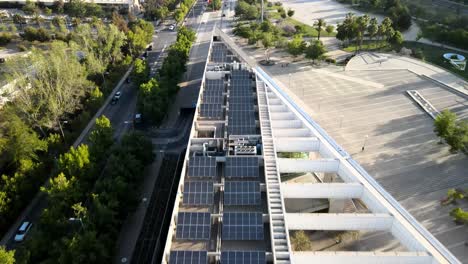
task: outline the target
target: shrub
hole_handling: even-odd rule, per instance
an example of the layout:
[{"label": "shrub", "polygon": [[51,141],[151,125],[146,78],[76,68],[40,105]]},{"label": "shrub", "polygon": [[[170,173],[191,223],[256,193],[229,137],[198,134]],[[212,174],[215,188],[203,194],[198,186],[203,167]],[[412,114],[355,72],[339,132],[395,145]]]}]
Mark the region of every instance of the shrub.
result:
[{"label": "shrub", "polygon": [[268,2],[267,5],[267,7],[272,7],[273,5],[273,3],[272,2]]},{"label": "shrub", "polygon": [[420,49],[412,49],[412,56],[416,58],[421,60],[425,60],[425,57],[423,51]]},{"label": "shrub", "polygon": [[7,44],[12,40],[13,36],[11,33],[5,32],[4,33],[0,33],[0,45],[5,45]]},{"label": "shrub", "polygon": [[332,58],[325,58],[325,60],[324,61],[328,63],[335,64],[336,64],[336,59]]},{"label": "shrub", "polygon": [[275,2],[274,5],[277,6],[282,6],[282,3],[280,2]]}]

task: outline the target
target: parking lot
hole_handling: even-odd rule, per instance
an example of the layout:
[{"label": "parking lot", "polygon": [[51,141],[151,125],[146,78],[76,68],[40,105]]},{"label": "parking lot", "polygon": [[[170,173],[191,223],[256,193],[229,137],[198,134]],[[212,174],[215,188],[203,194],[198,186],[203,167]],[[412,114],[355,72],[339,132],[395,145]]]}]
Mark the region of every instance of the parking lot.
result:
[{"label": "parking lot", "polygon": [[[311,67],[309,62],[299,62],[283,68],[278,64],[267,69],[282,87],[286,87],[289,94],[342,146],[389,192],[430,231],[461,260],[468,261],[468,252],[464,243],[468,237],[468,228],[464,226],[457,226],[448,215],[453,206],[442,207],[440,203],[449,188],[468,188],[468,164],[466,156],[462,154],[450,154],[447,146],[439,142],[433,131],[433,120],[406,94],[406,90],[417,90],[439,110],[450,109],[462,118],[468,119],[468,101],[463,97],[433,82],[404,69],[360,69],[344,71],[343,67],[330,66],[320,69]],[[375,67],[382,66],[376,62]],[[466,210],[468,206],[461,204]]]}]

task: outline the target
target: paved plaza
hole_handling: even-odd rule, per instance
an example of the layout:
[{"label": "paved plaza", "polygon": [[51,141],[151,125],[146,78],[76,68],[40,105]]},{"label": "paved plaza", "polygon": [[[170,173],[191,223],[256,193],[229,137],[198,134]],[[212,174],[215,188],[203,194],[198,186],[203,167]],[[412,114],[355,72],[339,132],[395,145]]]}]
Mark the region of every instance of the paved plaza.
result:
[{"label": "paved plaza", "polygon": [[[468,188],[468,162],[464,154],[450,155],[448,146],[439,144],[439,140],[433,132],[433,120],[406,94],[406,90],[417,90],[439,110],[449,109],[464,119],[468,118],[468,100],[456,93],[410,71],[396,67],[398,63],[390,59],[380,64],[366,65],[354,59],[348,65],[355,65],[349,68],[329,66],[319,69],[305,62],[292,63],[287,67],[281,67],[280,64],[266,68],[280,85],[341,145],[389,192],[431,232],[461,260],[468,261],[468,250],[464,243],[468,238],[468,228],[464,226],[457,226],[448,215],[453,206],[442,207],[440,203],[449,188]],[[468,210],[468,205],[460,205]],[[361,150],[365,143],[365,151]],[[443,80],[453,80],[447,77]],[[367,239],[365,234],[361,239]]]}]

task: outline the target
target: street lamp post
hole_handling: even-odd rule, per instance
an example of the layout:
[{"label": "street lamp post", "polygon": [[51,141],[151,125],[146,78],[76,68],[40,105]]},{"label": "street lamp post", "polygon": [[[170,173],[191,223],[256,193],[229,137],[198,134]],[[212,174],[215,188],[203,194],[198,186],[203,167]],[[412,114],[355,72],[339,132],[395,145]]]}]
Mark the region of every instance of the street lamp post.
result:
[{"label": "street lamp post", "polygon": [[360,151],[364,151],[365,150],[365,146],[368,138],[368,135],[366,135],[364,139],[363,146],[362,145],[362,150]]},{"label": "street lamp post", "polygon": [[70,223],[71,222],[74,222],[79,221],[84,231],[85,229],[85,227],[83,223],[82,218],[69,218]]}]

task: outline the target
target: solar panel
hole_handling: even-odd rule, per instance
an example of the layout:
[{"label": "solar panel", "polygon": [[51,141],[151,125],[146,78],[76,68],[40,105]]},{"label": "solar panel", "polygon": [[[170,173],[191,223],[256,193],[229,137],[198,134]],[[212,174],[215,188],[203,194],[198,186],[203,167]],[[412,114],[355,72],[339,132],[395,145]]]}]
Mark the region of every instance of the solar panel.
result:
[{"label": "solar panel", "polygon": [[262,213],[258,212],[224,212],[223,215],[222,238],[224,240],[264,240],[264,235]]},{"label": "solar panel", "polygon": [[206,212],[179,212],[178,214],[176,232],[176,239],[197,240],[210,240],[211,222],[211,214]]},{"label": "solar panel", "polygon": [[200,116],[215,119],[219,119],[223,117],[223,112],[222,105],[220,104],[210,104],[202,103],[200,106]]},{"label": "solar panel", "polygon": [[247,264],[265,264],[266,262],[266,256],[265,252],[259,251],[222,251],[221,254],[221,264],[236,264],[240,263]]},{"label": "solar panel", "polygon": [[225,167],[225,177],[229,178],[232,177],[244,178],[247,177],[259,177],[259,161],[257,157],[227,157]]},{"label": "solar panel", "polygon": [[195,182],[185,182],[184,185],[183,199],[183,203],[187,205],[212,205],[213,201],[214,193],[213,182],[201,181]]},{"label": "solar panel", "polygon": [[196,156],[194,157],[190,157],[189,159],[188,170],[188,176],[191,177],[215,177],[216,175],[216,160],[214,157],[200,156]]},{"label": "solar panel", "polygon": [[260,204],[261,199],[260,192],[260,183],[256,181],[226,181],[224,189],[224,205],[256,205]]},{"label": "solar panel", "polygon": [[257,127],[255,117],[255,113],[251,111],[229,111],[228,122],[228,133],[232,135],[248,135],[257,134]]},{"label": "solar panel", "polygon": [[[249,111],[253,113],[254,113],[254,109],[253,100],[246,100],[246,102],[244,103],[233,103],[231,100],[229,106],[229,111]],[[255,117],[256,116],[253,116],[253,120]]]},{"label": "solar panel", "polygon": [[170,253],[169,264],[207,264],[208,262],[208,258],[207,251],[171,251]]},{"label": "solar panel", "polygon": [[203,104],[222,104],[224,98],[221,96],[214,96],[204,95],[202,100]]}]

